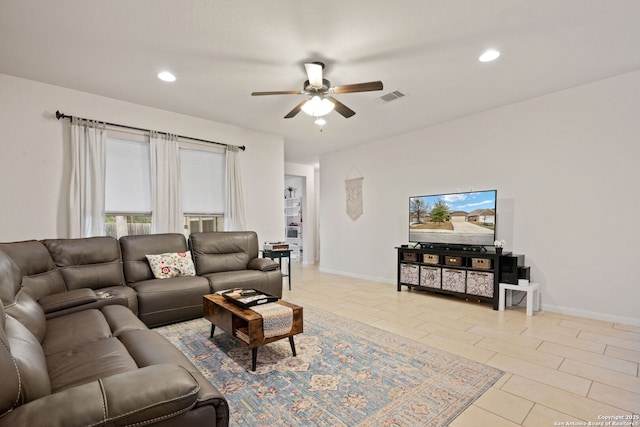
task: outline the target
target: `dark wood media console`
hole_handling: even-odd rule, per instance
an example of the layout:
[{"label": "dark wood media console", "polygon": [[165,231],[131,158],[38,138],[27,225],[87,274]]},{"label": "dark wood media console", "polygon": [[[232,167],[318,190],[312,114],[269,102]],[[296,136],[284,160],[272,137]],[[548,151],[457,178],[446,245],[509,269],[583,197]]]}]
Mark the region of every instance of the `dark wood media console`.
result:
[{"label": "dark wood media console", "polygon": [[453,295],[459,297],[492,303],[494,311],[498,309],[499,293],[499,283],[517,283],[520,270],[524,268],[524,255],[516,255],[509,252],[497,254],[492,247],[487,251],[470,251],[459,249],[397,247],[397,290],[401,291],[401,286],[406,286],[410,289],[418,289],[435,293]]}]

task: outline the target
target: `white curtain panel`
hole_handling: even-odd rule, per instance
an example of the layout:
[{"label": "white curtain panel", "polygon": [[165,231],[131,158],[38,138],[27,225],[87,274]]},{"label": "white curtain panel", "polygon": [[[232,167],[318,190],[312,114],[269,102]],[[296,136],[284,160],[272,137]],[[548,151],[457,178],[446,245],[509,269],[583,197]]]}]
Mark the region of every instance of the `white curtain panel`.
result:
[{"label": "white curtain panel", "polygon": [[70,192],[70,238],[101,236],[105,235],[105,187],[106,165],[106,144],[107,136],[105,127],[103,123],[85,121],[72,117],[71,128],[71,152],[72,158]]},{"label": "white curtain panel", "polygon": [[181,203],[180,182],[180,158],[177,137],[173,135],[166,135],[151,131],[150,143],[152,194],[152,216],[151,233],[184,233],[184,223]]},{"label": "white curtain panel", "polygon": [[238,155],[240,147],[228,145],[226,149],[226,164],[225,197],[225,215],[224,217],[225,231],[242,231],[246,230],[245,210],[244,203],[241,174]]}]

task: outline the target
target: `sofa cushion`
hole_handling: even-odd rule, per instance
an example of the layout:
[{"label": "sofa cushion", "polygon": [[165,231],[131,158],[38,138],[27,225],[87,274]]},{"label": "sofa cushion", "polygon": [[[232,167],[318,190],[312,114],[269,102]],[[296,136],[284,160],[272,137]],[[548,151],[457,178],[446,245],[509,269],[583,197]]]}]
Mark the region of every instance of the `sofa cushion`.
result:
[{"label": "sofa cushion", "polygon": [[15,298],[20,289],[21,277],[21,272],[18,266],[12,258],[2,250],[0,250],[0,299],[3,301],[4,307],[15,303]]},{"label": "sofa cushion", "polygon": [[[213,292],[217,292],[223,290],[233,288],[255,288],[264,292],[271,293],[267,290],[269,287],[269,277],[268,273],[256,270],[243,270],[245,271],[221,272],[203,275],[209,280]],[[280,271],[273,271],[277,278],[279,286],[281,287],[282,281]],[[276,293],[271,295],[281,296]]]},{"label": "sofa cushion", "polygon": [[145,255],[148,261],[155,278],[161,279],[182,276],[195,276],[195,268],[192,260],[190,251],[184,252],[176,252],[151,255]]},{"label": "sofa cushion", "polygon": [[264,271],[272,271],[280,269],[279,263],[275,261],[268,258],[255,258],[250,261],[248,265],[248,269]]},{"label": "sofa cushion", "polygon": [[124,298],[127,302],[128,307],[134,314],[138,315],[138,307],[137,294],[135,290],[126,285],[124,286],[117,286],[107,287],[99,289],[96,293],[99,299],[106,298]]},{"label": "sofa cushion", "polygon": [[51,393],[51,387],[44,353],[40,344],[34,335],[23,325],[15,319],[7,315],[6,324],[6,333],[10,344],[11,352],[16,363],[20,374],[20,382],[21,404],[34,400]]},{"label": "sofa cushion", "polygon": [[104,237],[97,237],[73,239],[47,239],[42,241],[58,269],[61,273],[68,290],[84,288],[98,289],[113,286],[124,286],[119,242],[114,237]]},{"label": "sofa cushion", "polygon": [[186,239],[183,234],[173,233],[165,234],[143,235],[124,236],[119,239],[122,256],[124,276],[128,284],[155,278],[145,255],[173,252],[186,252],[188,249]]},{"label": "sofa cushion", "polygon": [[[226,402],[220,391],[215,388],[190,361],[186,358],[184,354],[163,337],[154,331],[146,330],[124,332],[119,338],[136,362],[140,368],[166,363],[179,365],[191,373],[200,385],[200,389],[198,393],[198,407],[213,402],[215,405],[222,404],[226,406]],[[221,425],[228,425],[228,420],[224,419],[223,420],[217,419]],[[180,425],[193,425],[187,421]],[[229,410],[225,408],[221,412],[226,412]]]},{"label": "sofa cushion", "polygon": [[92,289],[86,288],[82,288],[65,292],[48,295],[41,298],[39,302],[45,314],[56,311],[63,310],[68,308],[91,303],[99,300],[96,294]]},{"label": "sofa cushion", "polygon": [[244,270],[248,268],[248,264],[250,260],[258,257],[258,241],[256,232],[246,231],[240,232],[212,232],[192,233],[190,237],[190,242],[196,266],[196,271],[198,275],[202,275],[215,272]]},{"label": "sofa cushion", "polygon": [[105,407],[108,411],[106,417],[107,425],[116,425],[139,426],[146,425],[155,420],[169,420],[169,425],[191,425],[178,421],[172,421],[172,417],[185,412],[194,407],[200,390],[200,384],[181,366],[164,364],[139,369],[130,375],[119,375],[103,379]]},{"label": "sofa cushion", "polygon": [[[185,355],[160,334],[155,331],[146,329],[148,330],[127,331],[121,334],[119,338],[133,358],[138,366],[142,367],[165,363],[181,365],[189,371],[194,372],[198,370],[195,367],[185,356]],[[207,334],[207,331],[202,332]]]},{"label": "sofa cushion", "polygon": [[96,309],[89,309],[68,314],[64,316],[54,318],[47,320],[47,331],[46,336],[42,344],[44,352],[46,356],[92,343],[92,342],[108,338],[112,335],[110,325],[100,311]]},{"label": "sofa cushion", "polygon": [[46,320],[42,308],[29,293],[27,289],[21,289],[16,295],[13,304],[5,305],[5,312],[20,322],[42,343],[46,334]]},{"label": "sofa cushion", "polygon": [[191,410],[197,403],[201,388],[199,383],[181,367],[173,365],[156,365],[127,372],[73,387],[50,395],[30,404],[22,405],[4,416],[0,421],[0,425],[15,426],[91,426],[98,427],[159,425],[166,426],[228,426],[228,407],[222,397],[210,403],[205,411],[195,410],[200,415],[194,417]]},{"label": "sofa cushion", "polygon": [[138,367],[123,344],[116,337],[112,337],[75,346],[59,352],[47,355],[47,363],[52,390],[54,393],[76,385],[84,384],[95,380],[105,378],[117,374],[138,369]]},{"label": "sofa cushion", "polygon": [[19,267],[22,278],[21,286],[28,288],[35,299],[38,300],[43,296],[56,293],[64,292],[66,289],[62,275],[56,268],[54,263],[46,247],[40,242],[33,240],[28,241],[9,243],[0,243],[0,250],[4,251]]},{"label": "sofa cushion", "polygon": [[144,323],[127,308],[119,305],[108,305],[100,309],[111,330],[112,336],[118,336],[125,331],[136,330],[140,329],[144,330],[148,329]]},{"label": "sofa cushion", "polygon": [[163,324],[173,323],[202,316],[203,312],[202,296],[211,292],[209,282],[205,277],[191,276],[183,276],[164,279],[153,279],[129,284],[138,292],[139,318],[148,326],[157,326]]},{"label": "sofa cushion", "polygon": [[[68,239],[48,239],[42,240],[42,244],[46,247],[65,281],[66,288],[72,291],[82,289],[94,289],[101,302],[97,304],[92,304],[91,307],[95,307],[118,302],[112,301],[102,301],[105,293],[118,297],[125,298],[129,308],[137,314],[138,305],[135,291],[125,286],[119,241],[111,237],[90,237],[92,238]],[[46,317],[52,317],[59,314],[45,309],[46,313],[55,313]],[[44,301],[38,300],[42,304],[49,303],[48,299]]]},{"label": "sofa cushion", "polygon": [[[5,332],[5,323],[7,318],[3,309],[3,304],[0,298],[0,417],[14,408],[20,402],[20,378],[18,370],[18,366],[12,356],[8,339]],[[2,280],[2,264],[0,259],[0,280]]]}]

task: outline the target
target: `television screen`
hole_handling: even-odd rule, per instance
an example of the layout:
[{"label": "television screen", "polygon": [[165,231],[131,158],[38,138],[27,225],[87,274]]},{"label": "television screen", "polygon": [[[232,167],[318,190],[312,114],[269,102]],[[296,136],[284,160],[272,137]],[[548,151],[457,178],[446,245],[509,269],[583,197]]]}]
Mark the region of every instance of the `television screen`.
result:
[{"label": "television screen", "polygon": [[497,190],[486,190],[488,191],[467,192],[409,197],[409,242],[426,243],[448,245],[492,246],[495,239]]}]

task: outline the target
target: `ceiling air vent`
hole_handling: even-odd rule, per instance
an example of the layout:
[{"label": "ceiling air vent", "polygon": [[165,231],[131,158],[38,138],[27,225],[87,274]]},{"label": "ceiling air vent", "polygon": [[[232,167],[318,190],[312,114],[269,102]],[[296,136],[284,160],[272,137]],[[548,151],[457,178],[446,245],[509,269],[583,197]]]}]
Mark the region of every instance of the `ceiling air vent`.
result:
[{"label": "ceiling air vent", "polygon": [[405,96],[406,95],[398,90],[395,91],[391,92],[390,92],[384,95],[380,96],[380,99],[385,102],[390,102]]}]

